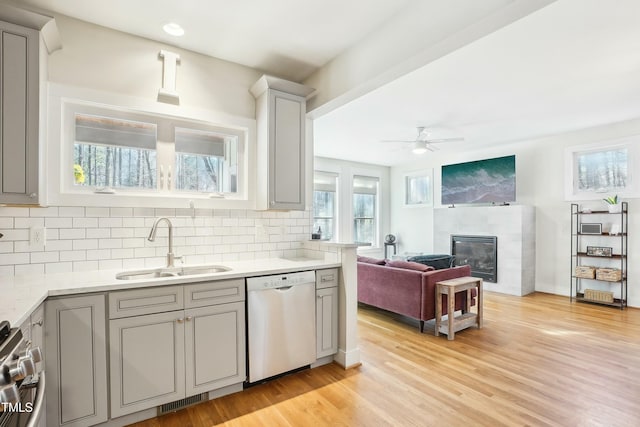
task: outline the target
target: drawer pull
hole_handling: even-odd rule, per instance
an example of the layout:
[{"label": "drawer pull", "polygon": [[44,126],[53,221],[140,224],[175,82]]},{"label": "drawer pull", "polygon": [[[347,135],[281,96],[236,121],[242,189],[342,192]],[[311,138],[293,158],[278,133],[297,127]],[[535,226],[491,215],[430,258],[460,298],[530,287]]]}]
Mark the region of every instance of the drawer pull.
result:
[{"label": "drawer pull", "polygon": [[334,281],[334,275],[328,275],[326,276],[322,276],[321,278],[321,282],[325,282]]}]

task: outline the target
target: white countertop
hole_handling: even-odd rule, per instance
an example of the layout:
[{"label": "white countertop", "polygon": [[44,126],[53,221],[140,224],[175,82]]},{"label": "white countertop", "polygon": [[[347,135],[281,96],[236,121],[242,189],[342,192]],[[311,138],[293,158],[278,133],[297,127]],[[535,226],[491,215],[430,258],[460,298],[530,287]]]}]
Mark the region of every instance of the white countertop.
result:
[{"label": "white countertop", "polygon": [[216,263],[230,268],[229,271],[211,274],[205,274],[186,276],[175,276],[149,279],[127,280],[117,280],[114,275],[123,270],[103,270],[95,271],[2,277],[0,281],[0,320],[8,320],[12,326],[18,326],[24,322],[35,308],[49,296],[57,296],[99,292],[205,281],[286,273],[297,271],[327,268],[340,267],[340,263],[318,259],[301,258],[293,259],[274,258],[243,261],[233,261]]}]

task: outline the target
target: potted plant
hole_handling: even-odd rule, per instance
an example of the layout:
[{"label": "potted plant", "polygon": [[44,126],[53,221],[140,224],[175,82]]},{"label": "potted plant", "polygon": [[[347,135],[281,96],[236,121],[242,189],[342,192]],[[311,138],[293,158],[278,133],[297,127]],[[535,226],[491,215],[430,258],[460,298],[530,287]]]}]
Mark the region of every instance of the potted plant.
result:
[{"label": "potted plant", "polygon": [[622,209],[622,207],[620,203],[617,195],[616,195],[612,197],[611,196],[604,199],[603,199],[608,205],[609,214],[610,213],[620,213]]}]

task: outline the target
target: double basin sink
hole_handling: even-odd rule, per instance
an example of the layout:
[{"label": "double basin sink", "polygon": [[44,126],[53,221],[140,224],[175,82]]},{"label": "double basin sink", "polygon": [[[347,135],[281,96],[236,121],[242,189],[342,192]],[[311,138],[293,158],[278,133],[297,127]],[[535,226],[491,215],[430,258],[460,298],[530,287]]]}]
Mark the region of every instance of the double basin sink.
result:
[{"label": "double basin sink", "polygon": [[196,266],[174,267],[126,271],[122,272],[116,274],[116,279],[125,280],[148,279],[187,276],[205,274],[211,274],[224,272],[232,270],[228,267],[219,265],[210,265],[206,266]]}]

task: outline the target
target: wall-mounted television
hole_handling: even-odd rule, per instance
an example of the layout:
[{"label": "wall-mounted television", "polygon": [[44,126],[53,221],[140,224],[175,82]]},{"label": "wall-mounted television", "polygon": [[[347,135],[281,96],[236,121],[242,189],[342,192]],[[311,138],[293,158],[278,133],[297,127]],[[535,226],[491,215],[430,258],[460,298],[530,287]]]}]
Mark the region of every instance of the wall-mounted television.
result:
[{"label": "wall-mounted television", "polygon": [[442,190],[441,195],[441,203],[445,205],[466,204],[482,204],[486,203],[503,204],[516,201],[516,178],[515,155],[508,156],[442,166],[441,179]]}]

